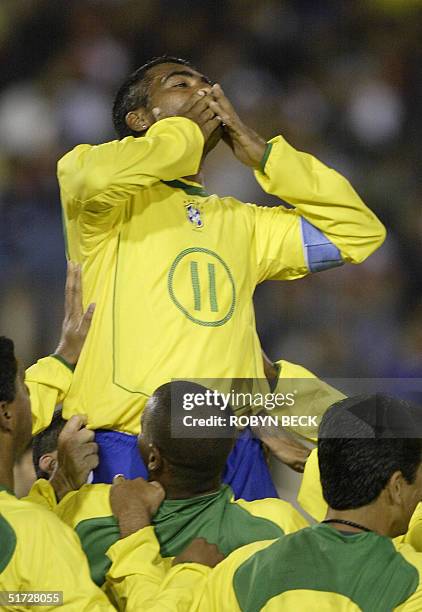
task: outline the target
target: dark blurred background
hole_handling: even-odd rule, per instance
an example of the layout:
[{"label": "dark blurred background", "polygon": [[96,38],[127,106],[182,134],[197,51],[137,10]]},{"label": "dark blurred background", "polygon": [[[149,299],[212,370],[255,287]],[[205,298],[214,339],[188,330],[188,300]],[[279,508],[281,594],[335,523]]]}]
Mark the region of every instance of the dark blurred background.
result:
[{"label": "dark blurred background", "polygon": [[[245,121],[267,139],[281,132],[295,147],[312,153],[345,174],[390,230],[385,245],[363,265],[345,267],[291,283],[265,283],[256,292],[257,321],[262,343],[270,356],[299,362],[323,376],[422,376],[422,184],[420,178],[422,126],[422,2],[415,0],[229,0],[221,2],[176,0],[0,0],[0,333],[13,337],[26,364],[54,350],[59,335],[65,267],[59,198],[55,172],[56,159],[79,142],[97,143],[114,138],[109,111],[114,92],[127,73],[154,56],[166,53],[191,59],[199,69],[221,84]],[[209,158],[206,169],[208,191],[258,203],[274,203],[261,191],[250,172],[236,161],[222,143]]]}]

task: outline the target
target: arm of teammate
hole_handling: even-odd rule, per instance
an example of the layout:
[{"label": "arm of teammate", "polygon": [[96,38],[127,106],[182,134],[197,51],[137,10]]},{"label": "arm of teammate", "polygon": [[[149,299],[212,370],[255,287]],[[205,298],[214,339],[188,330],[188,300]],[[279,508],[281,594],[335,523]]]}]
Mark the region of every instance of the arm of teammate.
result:
[{"label": "arm of teammate", "polygon": [[55,406],[63,401],[70,387],[74,368],[77,362],[91,325],[95,305],[91,304],[84,314],[82,303],[82,289],[81,266],[68,261],[65,294],[65,310],[61,336],[58,346],[53,355],[39,360],[26,371],[25,382],[29,390],[33,423],[31,432],[35,435],[47,427],[51,421]]},{"label": "arm of teammate", "polygon": [[58,164],[58,177],[63,194],[90,212],[106,212],[139,190],[139,187],[147,187],[161,180],[171,180],[197,173],[200,165],[205,141],[220,122],[210,110],[203,91],[194,94],[180,110],[177,117],[164,117],[159,109],[154,109],[157,121],[149,128],[144,136],[135,138],[131,136],[96,146],[80,145],[63,157]]},{"label": "arm of teammate", "polygon": [[254,169],[256,178],[264,190],[280,198],[295,208],[289,209],[282,207],[256,209],[256,239],[259,268],[258,282],[267,278],[282,279],[298,278],[308,273],[340,265],[344,262],[360,263],[382,244],[386,234],[384,226],[366,206],[345,178],[309,154],[297,151],[280,135],[266,143],[252,130],[243,124],[217,84],[212,93],[214,99],[209,105],[225,125],[226,134],[225,139],[239,160]]},{"label": "arm of teammate", "polygon": [[151,524],[152,518],[165,496],[164,490],[159,483],[150,484],[141,478],[127,480],[120,476],[116,476],[110,491],[110,505],[119,525],[121,539],[110,547],[107,554],[112,563],[106,578],[106,590],[112,601],[118,602],[119,608],[128,611],[142,609],[147,609],[153,603],[166,574],[166,568],[160,554],[160,547]]}]

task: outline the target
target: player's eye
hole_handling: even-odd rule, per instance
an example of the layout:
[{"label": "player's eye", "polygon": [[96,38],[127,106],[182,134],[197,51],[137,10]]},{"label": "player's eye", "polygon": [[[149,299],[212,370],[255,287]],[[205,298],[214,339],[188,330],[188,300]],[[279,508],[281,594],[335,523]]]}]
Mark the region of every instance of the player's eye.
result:
[{"label": "player's eye", "polygon": [[177,83],[174,85],[172,86],[175,87],[188,87],[188,84],[184,81],[180,81],[182,82]]}]

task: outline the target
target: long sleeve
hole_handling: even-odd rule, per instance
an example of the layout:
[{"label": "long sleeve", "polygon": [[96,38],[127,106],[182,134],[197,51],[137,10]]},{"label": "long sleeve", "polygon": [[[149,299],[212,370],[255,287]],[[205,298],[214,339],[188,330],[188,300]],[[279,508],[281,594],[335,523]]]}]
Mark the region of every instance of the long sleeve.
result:
[{"label": "long sleeve", "polygon": [[165,566],[160,554],[159,543],[155,536],[154,529],[150,526],[140,530],[132,535],[118,541],[109,548],[107,555],[113,563],[106,577],[106,592],[110,594],[112,600],[118,602],[119,609],[123,609],[127,612],[148,609],[147,606],[153,604],[166,574]]},{"label": "long sleeve", "polygon": [[70,387],[73,374],[71,369],[65,365],[58,359],[53,356],[49,356],[40,360],[35,364],[26,370],[25,377],[25,382],[29,389],[32,415],[32,434],[35,435],[44,429],[50,424],[56,405],[63,401]]},{"label": "long sleeve", "polygon": [[85,208],[97,212],[103,212],[112,207],[120,204],[135,192],[142,186],[149,186],[160,180],[170,180],[194,174],[198,171],[202,155],[204,140],[200,128],[191,120],[180,117],[170,117],[153,124],[144,137],[135,138],[130,136],[121,140],[116,140],[96,146],[80,145],[64,156],[58,163],[58,177],[61,188],[67,198],[73,199]]},{"label": "long sleeve", "polygon": [[111,546],[107,553],[113,563],[106,577],[106,590],[112,600],[118,603],[119,608],[128,612],[142,610],[153,612],[183,612],[196,609],[205,586],[206,579],[210,571],[208,567],[193,563],[169,567],[170,560],[164,561],[160,555],[160,547],[152,526],[143,529]]},{"label": "long sleeve", "polygon": [[307,273],[330,268],[345,262],[360,263],[382,244],[386,236],[385,228],[372,211],[365,205],[347,180],[336,171],[329,168],[312,156],[298,151],[288,144],[280,135],[270,141],[260,170],[255,171],[255,177],[265,191],[282,199],[294,208],[288,209],[283,207],[263,208],[257,213],[257,231],[258,261],[261,267],[260,281],[266,278],[297,278]]}]

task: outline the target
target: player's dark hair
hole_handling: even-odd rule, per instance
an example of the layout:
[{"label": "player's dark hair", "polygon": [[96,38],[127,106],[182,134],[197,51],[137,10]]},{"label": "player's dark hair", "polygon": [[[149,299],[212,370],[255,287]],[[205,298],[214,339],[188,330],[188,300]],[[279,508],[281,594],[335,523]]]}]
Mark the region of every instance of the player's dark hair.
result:
[{"label": "player's dark hair", "polygon": [[[205,406],[197,404],[197,393],[202,395],[208,390],[200,385],[185,381],[174,381],[159,387],[148,402],[143,422],[145,428],[147,424],[149,438],[158,449],[170,465],[173,483],[189,490],[196,494],[209,490],[209,483],[221,476],[235,439],[236,429],[230,425],[229,417],[233,414],[229,406],[223,411],[220,397],[209,405]],[[201,419],[212,417],[222,417],[226,420],[221,425],[203,427],[193,426],[180,429],[181,419],[187,415]],[[192,398],[193,410],[186,411],[183,406],[185,397]],[[172,413],[178,415],[178,432],[172,431]],[[178,437],[185,434],[188,430],[190,438]],[[205,437],[204,434],[213,435],[219,437]]]},{"label": "player's dark hair", "polygon": [[14,353],[14,345],[12,340],[3,336],[0,336],[0,401],[10,403],[14,401],[16,392],[16,388],[15,384],[17,372],[17,362]]},{"label": "player's dark hair", "polygon": [[39,468],[40,457],[57,449],[58,442],[58,438],[66,422],[62,417],[62,413],[61,409],[57,409],[54,413],[53,418],[49,426],[45,430],[33,437],[33,443],[32,447],[34,468],[38,479],[43,478],[48,480],[51,476]]},{"label": "player's dark hair", "polygon": [[399,470],[409,484],[413,483],[422,460],[422,439],[414,437],[420,429],[419,408],[405,401],[381,394],[366,396],[351,397],[336,403],[325,413],[320,424],[318,442],[318,456],[322,489],[325,501],[333,510],[344,510],[362,507],[376,500],[394,473]]},{"label": "player's dark hair", "polygon": [[192,67],[191,63],[187,60],[181,58],[164,55],[152,59],[130,74],[121,85],[118,90],[114,100],[112,114],[114,128],[120,140],[121,139],[130,136],[140,136],[140,132],[135,132],[129,128],[126,122],[126,117],[127,113],[141,106],[146,107],[148,103],[148,90],[150,82],[148,75],[150,69],[160,64],[167,63],[173,63]]}]

